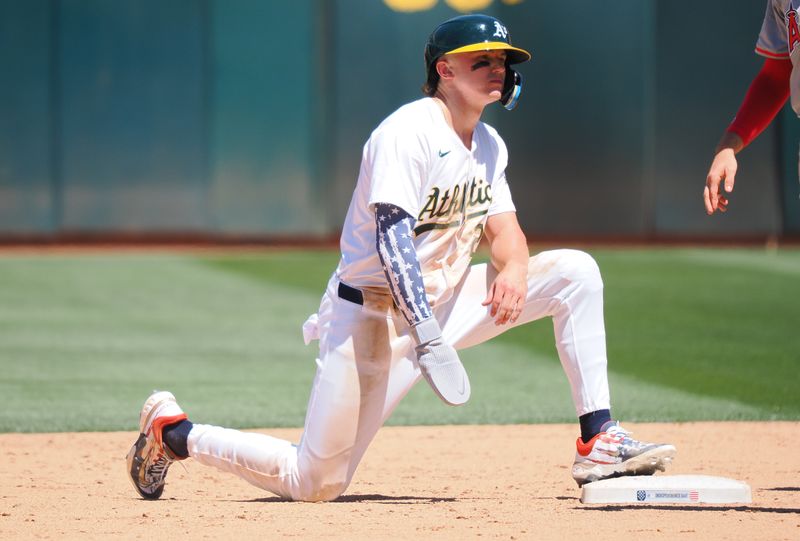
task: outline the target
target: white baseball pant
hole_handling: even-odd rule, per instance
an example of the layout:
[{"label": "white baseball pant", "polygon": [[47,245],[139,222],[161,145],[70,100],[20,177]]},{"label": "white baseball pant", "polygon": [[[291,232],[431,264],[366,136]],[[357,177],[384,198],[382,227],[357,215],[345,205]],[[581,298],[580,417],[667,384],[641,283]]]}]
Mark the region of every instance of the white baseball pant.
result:
[{"label": "white baseball pant", "polygon": [[[199,462],[235,474],[250,483],[285,498],[295,500],[318,501],[335,499],[345,491],[366,449],[376,433],[401,400],[421,377],[405,319],[394,309],[390,296],[365,293],[363,306],[338,297],[338,280],[334,275],[320,304],[318,325],[320,338],[316,372],[307,410],[303,435],[298,445],[266,435],[206,425],[194,425],[188,439],[189,454]],[[578,416],[609,406],[602,290],[603,286],[598,267],[589,254],[573,250],[553,250],[530,257],[528,294],[523,311],[513,327],[549,316],[553,317],[557,351],[567,376]],[[483,342],[512,327],[495,325],[488,308],[481,305],[497,272],[489,265],[472,265],[448,302],[433,308],[446,340],[460,350]]]}]

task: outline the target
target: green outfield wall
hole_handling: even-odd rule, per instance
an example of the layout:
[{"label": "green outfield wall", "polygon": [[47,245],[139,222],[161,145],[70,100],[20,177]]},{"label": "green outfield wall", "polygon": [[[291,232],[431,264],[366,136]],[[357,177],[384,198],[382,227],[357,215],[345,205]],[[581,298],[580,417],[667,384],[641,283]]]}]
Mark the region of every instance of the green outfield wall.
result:
[{"label": "green outfield wall", "polygon": [[[0,237],[81,233],[184,233],[279,236],[326,236],[338,232],[355,182],[362,145],[376,124],[398,106],[417,97],[423,79],[422,48],[431,29],[440,21],[458,14],[459,1],[297,0],[286,2],[255,0],[0,0]],[[687,0],[630,0],[554,2],[549,0],[486,0],[471,3],[507,22],[514,42],[532,51],[534,61],[519,68],[526,80],[522,102],[513,113],[492,106],[484,118],[502,133],[511,152],[508,174],[523,226],[533,236],[624,237],[643,240],[664,237],[762,237],[800,234],[797,161],[800,123],[789,109],[742,154],[732,213],[712,218],[705,216],[700,195],[714,145],[733,115],[762,60],[752,52],[764,13],[764,1],[694,2]]]}]

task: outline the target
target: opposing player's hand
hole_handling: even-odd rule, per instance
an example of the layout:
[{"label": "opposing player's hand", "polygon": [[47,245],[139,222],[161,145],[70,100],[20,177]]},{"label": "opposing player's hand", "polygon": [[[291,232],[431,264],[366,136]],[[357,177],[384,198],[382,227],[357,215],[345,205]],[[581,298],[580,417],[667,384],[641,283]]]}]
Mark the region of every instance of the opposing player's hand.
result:
[{"label": "opposing player's hand", "polygon": [[490,314],[495,320],[496,326],[516,322],[522,312],[527,296],[527,266],[509,263],[498,275],[490,286],[486,299],[482,302],[482,306],[491,306]]},{"label": "opposing player's hand", "polygon": [[712,215],[715,211],[726,212],[729,201],[725,194],[732,193],[734,186],[735,176],[737,169],[737,162],[733,148],[723,148],[716,155],[709,170],[704,191],[704,201],[707,214]]},{"label": "opposing player's hand", "polygon": [[734,183],[738,165],[735,154],[744,148],[744,142],[736,132],[725,130],[717,147],[716,153],[706,178],[706,185],[704,189],[704,201],[707,214],[712,215],[715,211],[725,212],[729,203],[728,195],[734,190]]}]

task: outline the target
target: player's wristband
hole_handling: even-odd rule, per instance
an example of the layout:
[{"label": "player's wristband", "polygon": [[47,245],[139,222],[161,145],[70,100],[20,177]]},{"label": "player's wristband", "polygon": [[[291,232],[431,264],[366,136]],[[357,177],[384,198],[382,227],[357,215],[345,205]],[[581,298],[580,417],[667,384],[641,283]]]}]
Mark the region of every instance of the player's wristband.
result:
[{"label": "player's wristband", "polygon": [[442,336],[442,332],[437,320],[433,316],[410,327],[411,334],[415,341],[419,345],[426,344]]}]

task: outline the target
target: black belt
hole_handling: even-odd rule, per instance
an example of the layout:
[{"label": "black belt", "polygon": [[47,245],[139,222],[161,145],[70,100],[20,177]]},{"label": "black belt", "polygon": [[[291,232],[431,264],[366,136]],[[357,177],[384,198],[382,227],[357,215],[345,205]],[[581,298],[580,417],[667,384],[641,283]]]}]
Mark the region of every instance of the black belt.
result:
[{"label": "black belt", "polygon": [[359,290],[355,288],[351,287],[340,281],[338,287],[338,295],[340,298],[359,305],[363,305],[363,293]]}]

